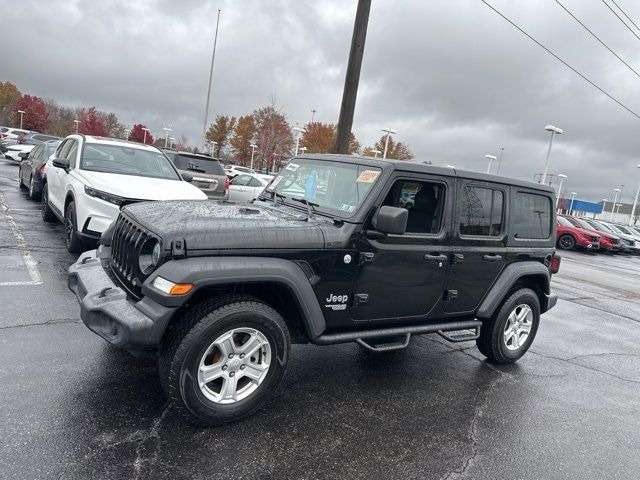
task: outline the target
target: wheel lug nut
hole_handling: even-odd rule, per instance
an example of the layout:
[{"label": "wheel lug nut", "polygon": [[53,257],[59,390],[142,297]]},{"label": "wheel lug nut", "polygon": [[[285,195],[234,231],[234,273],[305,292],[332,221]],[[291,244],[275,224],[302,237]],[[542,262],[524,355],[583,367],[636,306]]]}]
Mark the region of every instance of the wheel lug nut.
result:
[{"label": "wheel lug nut", "polygon": [[230,372],[229,375],[230,377],[234,377],[235,373],[234,372]]},{"label": "wheel lug nut", "polygon": [[246,366],[244,364],[239,367],[241,368],[239,369],[244,370]]},{"label": "wheel lug nut", "polygon": [[228,355],[228,359],[229,357],[230,359],[234,357],[234,355],[235,354],[231,353]]},{"label": "wheel lug nut", "polygon": [[222,368],[223,371],[227,370],[228,366],[227,365],[223,365]]},{"label": "wheel lug nut", "polygon": [[245,354],[241,354],[240,357],[242,360],[244,358]]}]

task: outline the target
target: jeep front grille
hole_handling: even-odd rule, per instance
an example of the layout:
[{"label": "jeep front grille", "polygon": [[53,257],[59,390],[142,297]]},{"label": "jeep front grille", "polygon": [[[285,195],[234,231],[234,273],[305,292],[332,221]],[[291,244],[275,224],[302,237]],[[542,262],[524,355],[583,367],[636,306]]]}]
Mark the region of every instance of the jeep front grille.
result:
[{"label": "jeep front grille", "polygon": [[129,218],[122,211],[116,222],[111,245],[111,250],[110,267],[120,282],[127,291],[134,296],[140,298],[141,294],[141,286],[146,277],[140,270],[138,259],[140,250],[145,241],[151,236],[149,231]]}]

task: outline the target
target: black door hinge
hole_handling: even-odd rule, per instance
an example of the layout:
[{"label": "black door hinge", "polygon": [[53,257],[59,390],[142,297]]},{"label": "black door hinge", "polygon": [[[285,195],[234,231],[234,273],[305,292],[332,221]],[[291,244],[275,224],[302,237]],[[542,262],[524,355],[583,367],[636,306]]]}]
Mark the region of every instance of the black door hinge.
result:
[{"label": "black door hinge", "polygon": [[359,261],[358,265],[362,265],[365,263],[371,262],[373,259],[375,255],[373,252],[361,252],[359,255]]},{"label": "black door hinge", "polygon": [[186,257],[186,248],[184,239],[179,240],[175,240],[171,242],[171,252],[172,258],[177,259]]},{"label": "black door hinge", "polygon": [[446,290],[445,293],[445,301],[450,301],[456,299],[458,296],[458,291],[456,290]]}]

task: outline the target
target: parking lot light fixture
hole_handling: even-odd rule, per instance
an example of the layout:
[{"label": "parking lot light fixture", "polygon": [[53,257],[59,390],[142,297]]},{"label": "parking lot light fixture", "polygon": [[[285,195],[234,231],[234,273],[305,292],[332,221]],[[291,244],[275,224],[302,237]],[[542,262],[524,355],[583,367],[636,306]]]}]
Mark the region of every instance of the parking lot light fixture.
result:
[{"label": "parking lot light fixture", "polygon": [[18,112],[20,115],[20,128],[22,131],[23,127],[23,117],[26,113],[26,111],[22,110],[18,110]]},{"label": "parking lot light fixture", "polygon": [[374,153],[374,158],[377,158],[379,154],[383,153],[381,151],[376,149],[373,149],[369,151],[372,153]]},{"label": "parking lot light fixture", "polygon": [[500,148],[500,153],[498,161],[497,172],[496,170],[496,175],[498,175],[500,170],[503,154],[505,148],[503,147]]},{"label": "parking lot light fixture", "polygon": [[301,134],[305,132],[305,129],[297,126],[292,128],[293,131],[296,132],[296,142],[295,153],[296,157],[298,155],[299,147],[299,143],[301,135]]},{"label": "parking lot light fixture", "polygon": [[567,175],[563,174],[559,174],[558,177],[560,178],[560,182],[557,194],[556,201],[556,209],[558,206],[559,200],[562,190],[563,181],[567,178]]},{"label": "parking lot light fixture", "polygon": [[143,144],[146,144],[147,132],[150,131],[146,128],[142,128],[143,132],[144,130]]},{"label": "parking lot light fixture", "polygon": [[485,156],[489,161],[486,173],[489,174],[490,172],[491,166],[493,161],[498,159],[497,158],[496,156],[487,154]]},{"label": "parking lot light fixture", "polygon": [[253,144],[250,145],[250,146],[252,150],[251,153],[250,168],[253,169],[253,165],[255,149],[257,148],[257,145]]},{"label": "parking lot light fixture", "polygon": [[569,211],[569,215],[571,215],[573,210],[573,206],[575,197],[577,194],[576,192],[571,192],[572,196]]},{"label": "parking lot light fixture", "polygon": [[172,147],[174,140],[175,142],[175,138],[173,137],[169,137],[169,147],[170,149],[174,147]]},{"label": "parking lot light fixture", "polygon": [[[637,189],[633,204],[629,222],[629,225],[632,226],[634,225],[634,217],[637,206],[638,200],[640,193],[640,184]],[[640,164],[638,164],[637,167],[640,168]]]},{"label": "parking lot light fixture", "polygon": [[75,133],[78,134],[78,129],[80,122],[81,124],[80,120],[76,119],[73,120],[73,121],[75,124]]},{"label": "parking lot light fixture", "polygon": [[546,125],[544,130],[551,132],[551,135],[548,149],[546,159],[544,171],[542,175],[540,183],[545,184],[549,166],[550,160],[550,154],[553,142],[554,136],[557,134],[563,134],[563,130],[559,128],[552,125]]},{"label": "parking lot light fixture", "polygon": [[162,125],[164,126],[162,128],[165,132],[165,147],[163,148],[167,148],[168,144],[168,140],[169,132],[173,130],[170,127]]},{"label": "parking lot light fixture", "polygon": [[618,201],[619,194],[621,193],[621,189],[616,188],[612,191],[616,192],[615,195],[613,202],[611,213],[609,220],[613,222],[615,207]]},{"label": "parking lot light fixture", "polygon": [[383,154],[383,158],[387,158],[389,139],[391,134],[395,134],[398,132],[394,130],[387,127],[385,127],[382,131],[387,133],[385,142],[385,146]]}]

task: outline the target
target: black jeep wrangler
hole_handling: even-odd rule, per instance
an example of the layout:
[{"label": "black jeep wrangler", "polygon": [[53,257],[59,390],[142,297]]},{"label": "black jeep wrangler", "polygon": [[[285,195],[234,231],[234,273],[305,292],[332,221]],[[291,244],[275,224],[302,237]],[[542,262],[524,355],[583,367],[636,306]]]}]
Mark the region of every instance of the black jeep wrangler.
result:
[{"label": "black jeep wrangler", "polygon": [[355,341],[366,350],[380,352],[407,347],[412,335],[436,333],[451,341],[475,340],[480,351],[491,361],[505,364],[518,360],[530,346],[536,334],[541,314],[554,307],[557,297],[550,292],[550,275],[556,271],[560,260],[555,255],[555,215],[553,190],[541,185],[494,176],[406,162],[337,155],[311,155],[293,158],[255,201],[245,204],[210,201],[147,202],[124,206],[117,221],[103,234],[99,249],[83,254],[69,271],[69,286],[81,303],[81,316],[86,326],[112,344],[133,351],[158,352],[160,380],[179,411],[198,424],[215,425],[245,417],[257,409],[282,378],[293,343],[332,344]]}]

